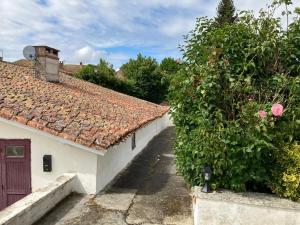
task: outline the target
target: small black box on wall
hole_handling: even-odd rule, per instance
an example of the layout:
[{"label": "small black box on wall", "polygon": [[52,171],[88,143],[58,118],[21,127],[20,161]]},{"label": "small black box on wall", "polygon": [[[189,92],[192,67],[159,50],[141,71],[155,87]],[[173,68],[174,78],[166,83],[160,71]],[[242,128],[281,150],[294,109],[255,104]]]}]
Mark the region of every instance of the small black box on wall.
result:
[{"label": "small black box on wall", "polygon": [[52,155],[44,155],[43,158],[43,171],[46,172],[51,172],[52,170]]}]

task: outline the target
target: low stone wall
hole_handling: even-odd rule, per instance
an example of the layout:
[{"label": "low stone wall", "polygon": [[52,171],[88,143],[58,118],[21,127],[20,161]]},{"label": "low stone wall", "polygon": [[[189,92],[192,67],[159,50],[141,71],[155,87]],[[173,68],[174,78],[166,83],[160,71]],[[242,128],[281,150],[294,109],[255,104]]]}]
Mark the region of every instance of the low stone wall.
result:
[{"label": "low stone wall", "polygon": [[200,187],[194,187],[193,190],[194,225],[300,225],[300,204],[269,194],[253,193],[234,193],[229,191],[225,191],[210,193],[207,194],[202,192]]},{"label": "low stone wall", "polygon": [[44,188],[38,190],[29,195],[0,212],[0,225],[30,225],[37,221],[49,211],[57,204],[72,192],[73,192],[76,185],[77,179],[75,174],[65,174],[60,177],[54,182],[48,186]]}]

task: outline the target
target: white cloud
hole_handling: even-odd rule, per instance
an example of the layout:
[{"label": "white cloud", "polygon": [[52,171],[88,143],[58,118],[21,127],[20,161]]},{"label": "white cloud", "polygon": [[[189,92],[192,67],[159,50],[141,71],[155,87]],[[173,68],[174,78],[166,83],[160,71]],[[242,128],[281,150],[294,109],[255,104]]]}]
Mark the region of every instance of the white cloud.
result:
[{"label": "white cloud", "polygon": [[192,30],[195,25],[195,18],[172,18],[168,20],[170,21],[165,21],[160,28],[160,30],[163,34],[167,36],[172,37],[180,35],[185,34],[191,30]]},{"label": "white cloud", "polygon": [[89,46],[84,46],[86,47],[81,48],[76,51],[75,51],[74,55],[74,59],[78,62],[88,63],[89,62],[94,61],[100,58],[103,53],[104,52],[97,51],[93,49]]},{"label": "white cloud", "polygon": [[[140,51],[151,56],[160,58],[164,55],[178,57],[179,53],[177,49],[178,44],[182,42],[182,36],[192,29],[196,18],[202,16],[214,16],[219,0],[138,0],[45,0],[46,4],[40,4],[35,0],[0,0],[0,13],[1,17],[0,30],[0,48],[4,49],[5,58],[9,60],[15,60],[22,57],[22,48],[26,45],[44,44],[52,46],[61,50],[60,57],[71,63],[77,63],[82,60],[88,63],[98,62],[98,57],[104,57],[116,65],[119,65]],[[241,9],[251,9],[256,12],[270,1],[266,0],[257,1],[251,0],[235,0],[236,8]],[[298,5],[300,7],[300,1],[296,0]]]},{"label": "white cloud", "polygon": [[123,53],[108,53],[106,57],[104,57],[104,59],[111,63],[112,64],[113,64],[115,69],[119,69],[123,64],[127,62],[130,57],[131,56]]},{"label": "white cloud", "polygon": [[[79,49],[75,51],[73,56],[72,59],[75,63],[83,62],[84,64],[93,62],[96,63],[98,62],[100,58],[104,59],[115,66],[115,68],[118,68],[130,58],[130,56],[126,54],[122,53],[113,53],[101,50],[97,50],[89,46],[85,46],[85,47]],[[68,63],[68,61],[65,62]]]},{"label": "white cloud", "polygon": [[138,1],[133,1],[136,2],[138,4],[140,4],[149,7],[173,7],[188,8],[197,6],[197,5],[205,2],[197,0],[180,0],[182,1],[176,0],[164,0],[166,1],[158,0],[144,1],[140,1],[136,0]]}]

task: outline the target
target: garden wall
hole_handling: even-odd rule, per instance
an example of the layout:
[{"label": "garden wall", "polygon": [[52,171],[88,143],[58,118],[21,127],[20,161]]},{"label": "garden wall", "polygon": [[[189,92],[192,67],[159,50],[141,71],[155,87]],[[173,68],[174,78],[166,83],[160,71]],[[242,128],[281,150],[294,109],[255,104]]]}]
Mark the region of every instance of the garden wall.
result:
[{"label": "garden wall", "polygon": [[200,187],[193,187],[193,203],[194,225],[249,225],[257,224],[258,225],[300,225],[300,204],[292,201],[274,196],[275,195],[256,193],[235,193],[228,191],[216,192],[207,194],[202,192]]},{"label": "garden wall", "polygon": [[46,187],[38,190],[29,195],[3,210],[0,213],[0,225],[30,225],[37,221],[54,207],[62,200],[66,197],[73,192],[77,184],[77,178],[76,174],[65,174],[62,176],[60,176],[57,180]]}]

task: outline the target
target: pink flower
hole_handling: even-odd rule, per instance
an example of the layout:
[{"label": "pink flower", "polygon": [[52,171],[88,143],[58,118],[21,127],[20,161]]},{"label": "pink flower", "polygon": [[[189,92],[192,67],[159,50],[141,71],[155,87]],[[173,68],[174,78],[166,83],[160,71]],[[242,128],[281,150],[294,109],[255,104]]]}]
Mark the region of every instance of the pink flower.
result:
[{"label": "pink flower", "polygon": [[272,113],[274,116],[278,117],[282,116],[284,111],[284,107],[280,104],[273,104],[273,105],[271,109]]},{"label": "pink flower", "polygon": [[266,117],[267,116],[267,112],[263,111],[265,110],[261,110],[257,113],[259,113],[260,118],[262,118],[262,119]]}]

